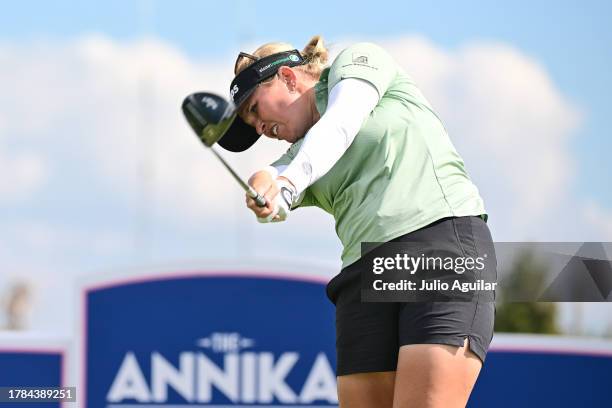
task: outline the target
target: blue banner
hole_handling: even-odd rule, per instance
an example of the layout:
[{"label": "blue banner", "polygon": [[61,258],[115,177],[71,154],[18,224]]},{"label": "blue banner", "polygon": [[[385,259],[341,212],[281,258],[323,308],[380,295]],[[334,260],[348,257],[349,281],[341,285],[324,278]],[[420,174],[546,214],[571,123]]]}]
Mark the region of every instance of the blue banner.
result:
[{"label": "blue banner", "polygon": [[[30,350],[4,350],[0,349],[0,387],[14,387],[18,389],[26,387],[60,387],[62,384],[63,356],[61,352]],[[40,403],[30,403],[20,402],[18,403],[0,403],[1,407],[17,406],[23,408],[29,408],[40,407]],[[60,402],[45,403],[45,407],[53,408],[60,407]]]},{"label": "blue banner", "polygon": [[318,282],[248,276],[202,276],[165,279],[154,278],[88,290],[85,297],[86,335],[85,346],[86,408],[99,407],[178,404],[195,405],[302,405],[337,406],[335,367],[335,321],[334,308],[325,295],[325,284]]},{"label": "blue banner", "polygon": [[469,402],[468,407],[494,407],[498,408],[539,407],[571,408],[578,407],[612,407],[611,375],[612,371],[612,349],[608,356],[574,352],[562,353],[552,350],[539,349],[541,350],[490,351],[485,364],[477,381]]}]

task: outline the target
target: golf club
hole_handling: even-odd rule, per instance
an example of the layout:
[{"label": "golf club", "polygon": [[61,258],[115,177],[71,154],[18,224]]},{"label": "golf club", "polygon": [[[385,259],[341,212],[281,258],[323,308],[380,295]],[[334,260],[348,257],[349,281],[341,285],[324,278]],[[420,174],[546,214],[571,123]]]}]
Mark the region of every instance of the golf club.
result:
[{"label": "golf club", "polygon": [[182,104],[182,110],[185,117],[190,126],[204,145],[210,149],[245,191],[249,197],[253,198],[259,207],[266,207],[266,201],[264,197],[259,194],[249,185],[241,179],[238,175],[216,150],[213,146],[224,134],[231,124],[236,114],[234,104],[215,94],[206,92],[197,92],[189,95],[185,98]]}]

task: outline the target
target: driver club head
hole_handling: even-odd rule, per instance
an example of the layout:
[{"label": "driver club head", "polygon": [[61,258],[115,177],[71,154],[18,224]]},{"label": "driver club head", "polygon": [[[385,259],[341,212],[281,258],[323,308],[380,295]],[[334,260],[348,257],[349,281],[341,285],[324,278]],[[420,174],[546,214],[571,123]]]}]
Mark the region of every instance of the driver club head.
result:
[{"label": "driver club head", "polygon": [[187,121],[200,140],[208,147],[212,147],[225,133],[232,123],[235,117],[235,107],[233,103],[218,95],[213,93],[203,92],[197,92],[189,95],[185,98],[182,104],[182,111]]}]

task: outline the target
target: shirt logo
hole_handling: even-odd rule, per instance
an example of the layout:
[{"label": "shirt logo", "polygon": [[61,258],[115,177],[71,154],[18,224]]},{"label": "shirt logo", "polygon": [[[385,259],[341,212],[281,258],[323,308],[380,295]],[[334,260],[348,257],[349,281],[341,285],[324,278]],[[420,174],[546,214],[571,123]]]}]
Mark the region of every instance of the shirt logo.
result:
[{"label": "shirt logo", "polygon": [[366,54],[358,53],[360,54],[354,53],[352,57],[354,57],[352,59],[353,63],[359,64],[363,64],[367,65],[368,63],[368,55]]}]

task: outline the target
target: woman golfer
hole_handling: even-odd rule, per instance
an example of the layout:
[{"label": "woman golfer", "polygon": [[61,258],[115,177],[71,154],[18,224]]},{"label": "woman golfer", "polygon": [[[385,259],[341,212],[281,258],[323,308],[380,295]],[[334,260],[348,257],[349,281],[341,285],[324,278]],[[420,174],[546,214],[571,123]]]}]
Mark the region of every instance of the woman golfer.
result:
[{"label": "woman golfer", "polygon": [[[495,304],[477,294],[470,301],[446,302],[364,303],[360,297],[360,271],[368,267],[360,256],[361,242],[442,242],[458,255],[477,257],[492,249],[483,202],[437,115],[411,79],[383,49],[371,43],[358,43],[343,50],[328,68],[327,53],[320,36],[315,36],[301,53],[285,42],[262,45],[252,54],[241,53],[237,59],[230,94],[240,113],[218,144],[234,152],[246,150],[262,135],[292,143],[287,152],[270,166],[254,174],[248,182],[268,201],[267,207],[259,207],[247,196],[247,205],[261,221],[282,221],[287,215],[277,207],[284,202],[293,209],[302,206],[317,206],[334,216],[336,231],[343,245],[342,271],[327,284],[327,295],[336,306],[338,395],[341,407],[465,407],[492,340]],[[495,282],[495,262],[488,262],[480,277]]]}]

